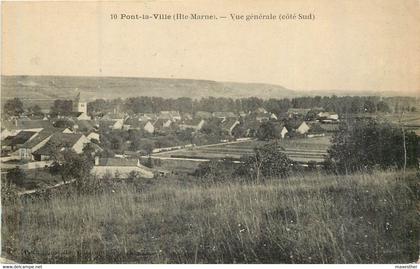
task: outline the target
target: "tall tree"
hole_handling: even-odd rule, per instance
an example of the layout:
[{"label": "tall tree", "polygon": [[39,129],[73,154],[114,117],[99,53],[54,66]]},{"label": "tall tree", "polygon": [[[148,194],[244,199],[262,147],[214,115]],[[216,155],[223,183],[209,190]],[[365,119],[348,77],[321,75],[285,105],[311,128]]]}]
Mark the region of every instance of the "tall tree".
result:
[{"label": "tall tree", "polygon": [[21,116],[24,112],[24,107],[22,101],[18,98],[13,98],[13,99],[6,101],[6,103],[4,105],[4,109],[3,113],[8,116]]}]

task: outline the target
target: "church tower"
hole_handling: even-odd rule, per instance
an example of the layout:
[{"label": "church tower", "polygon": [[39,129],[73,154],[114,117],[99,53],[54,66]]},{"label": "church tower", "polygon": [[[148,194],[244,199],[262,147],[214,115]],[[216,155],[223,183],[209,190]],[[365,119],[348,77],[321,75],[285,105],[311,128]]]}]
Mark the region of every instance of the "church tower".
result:
[{"label": "church tower", "polygon": [[87,114],[87,103],[85,102],[81,102],[80,99],[80,92],[79,92],[73,101],[73,112],[81,112]]}]

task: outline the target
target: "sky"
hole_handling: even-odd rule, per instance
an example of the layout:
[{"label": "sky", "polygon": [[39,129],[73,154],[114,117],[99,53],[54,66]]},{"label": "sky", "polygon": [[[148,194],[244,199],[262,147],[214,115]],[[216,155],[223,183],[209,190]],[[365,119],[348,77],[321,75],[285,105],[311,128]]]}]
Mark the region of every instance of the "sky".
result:
[{"label": "sky", "polygon": [[[2,75],[122,76],[202,79],[224,81],[272,83],[296,90],[334,90],[341,93],[347,91],[390,91],[413,94],[420,91],[420,0],[394,0],[366,1],[352,0],[238,1],[197,1],[183,0],[179,1],[106,2],[2,2]],[[227,19],[201,21],[189,20],[111,20],[111,14],[152,14],[156,13],[213,14]],[[256,15],[275,14],[315,14],[315,20],[273,20],[231,21],[230,14]]]}]

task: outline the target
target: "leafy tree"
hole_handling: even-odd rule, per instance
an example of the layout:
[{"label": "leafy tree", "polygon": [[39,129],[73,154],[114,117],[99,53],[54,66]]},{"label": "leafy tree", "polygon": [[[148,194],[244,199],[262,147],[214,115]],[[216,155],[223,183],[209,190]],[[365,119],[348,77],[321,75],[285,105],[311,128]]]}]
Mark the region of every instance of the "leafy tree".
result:
[{"label": "leafy tree", "polygon": [[24,112],[24,107],[22,101],[18,98],[14,98],[12,99],[7,101],[4,105],[3,113],[8,116],[21,116]]},{"label": "leafy tree", "polygon": [[38,105],[36,104],[32,106],[28,109],[30,113],[36,116],[42,116],[43,114],[41,107]]},{"label": "leafy tree", "polygon": [[271,122],[265,122],[261,124],[257,132],[257,138],[260,140],[267,141],[276,138],[276,129],[273,123]]},{"label": "leafy tree", "polygon": [[60,115],[64,115],[69,113],[72,112],[73,108],[73,102],[70,100],[65,100],[57,99],[59,100],[55,100],[53,105],[50,109],[51,113],[51,115],[55,116]]},{"label": "leafy tree", "polygon": [[216,120],[209,120],[211,121],[206,121],[206,123],[205,123],[200,131],[204,134],[209,135],[220,137],[223,135],[223,131],[221,127]]},{"label": "leafy tree", "polygon": [[[329,158],[328,163],[334,167],[338,173],[347,173],[362,170],[370,170],[376,167],[381,168],[387,168],[394,167],[401,168],[404,164],[404,140],[402,130],[396,126],[388,123],[383,123],[373,120],[359,120],[349,124],[342,124],[338,132],[333,136],[331,148],[329,150]],[[405,144],[407,151],[407,166],[417,166],[418,137],[413,133],[405,133]]]},{"label": "leafy tree", "polygon": [[242,165],[237,169],[236,173],[239,175],[244,175],[256,180],[256,181],[260,181],[264,177],[287,177],[290,173],[292,171],[293,163],[284,153],[282,153],[276,143],[271,143],[254,149],[254,155],[248,156],[242,158]]},{"label": "leafy tree", "polygon": [[73,123],[72,121],[64,119],[60,119],[56,121],[55,121],[53,125],[54,127],[61,128],[66,128],[73,129],[74,124]]},{"label": "leafy tree", "polygon": [[67,182],[68,180],[75,179],[78,186],[83,186],[83,181],[87,179],[90,175],[90,172],[93,166],[92,162],[89,161],[85,155],[79,155],[75,152],[71,150],[66,150],[64,154],[64,160],[61,166],[61,176],[64,182]]},{"label": "leafy tree", "polygon": [[188,142],[192,144],[193,142],[194,136],[193,131],[194,133],[194,130],[190,128],[186,128],[188,129],[178,131],[177,134],[178,138],[182,141]]}]

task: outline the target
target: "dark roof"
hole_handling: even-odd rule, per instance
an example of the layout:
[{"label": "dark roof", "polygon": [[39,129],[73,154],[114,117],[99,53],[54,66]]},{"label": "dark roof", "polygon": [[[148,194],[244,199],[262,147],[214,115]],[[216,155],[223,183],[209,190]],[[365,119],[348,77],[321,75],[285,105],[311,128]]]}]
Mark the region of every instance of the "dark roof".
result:
[{"label": "dark roof", "polygon": [[34,152],[33,154],[46,155],[48,155],[52,153],[53,147],[57,146],[59,148],[69,148],[73,147],[76,142],[83,136],[82,134],[64,133],[54,133],[53,135],[47,143],[43,146]]},{"label": "dark roof", "polygon": [[63,132],[66,128],[62,128],[48,127],[50,128],[45,128],[41,131],[33,138],[22,145],[22,148],[31,148],[35,146],[43,141],[47,138],[55,133],[59,133]]},{"label": "dark roof", "polygon": [[36,132],[26,131],[21,131],[15,136],[9,138],[11,139],[5,139],[4,143],[2,143],[3,145],[8,146],[22,145],[23,144],[36,134]]},{"label": "dark roof", "polygon": [[138,162],[138,160],[137,159],[133,159],[115,158],[100,158],[99,161],[99,165],[97,166],[137,166]]},{"label": "dark roof", "polygon": [[59,143],[60,145],[67,146],[72,146],[83,136],[82,134],[66,133],[53,133],[55,134],[51,137],[51,141]]}]

